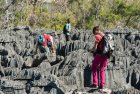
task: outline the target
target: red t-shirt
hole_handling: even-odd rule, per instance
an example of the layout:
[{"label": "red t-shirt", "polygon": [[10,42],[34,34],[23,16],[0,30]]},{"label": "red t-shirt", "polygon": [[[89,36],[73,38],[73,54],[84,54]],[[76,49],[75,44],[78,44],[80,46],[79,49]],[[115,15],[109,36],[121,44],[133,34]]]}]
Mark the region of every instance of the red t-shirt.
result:
[{"label": "red t-shirt", "polygon": [[45,43],[44,41],[43,46],[47,46],[47,42],[50,41],[51,42],[50,36],[46,34],[43,35],[45,39]]}]

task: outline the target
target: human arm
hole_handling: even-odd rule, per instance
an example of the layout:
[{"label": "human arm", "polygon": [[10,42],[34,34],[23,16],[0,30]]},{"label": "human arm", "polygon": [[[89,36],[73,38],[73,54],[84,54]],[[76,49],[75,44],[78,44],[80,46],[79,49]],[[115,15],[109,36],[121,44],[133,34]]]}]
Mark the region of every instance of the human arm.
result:
[{"label": "human arm", "polygon": [[97,44],[96,41],[92,49],[88,50],[91,52],[95,52],[97,48]]},{"label": "human arm", "polygon": [[90,49],[90,52],[95,52],[97,48],[97,46],[101,40],[101,36],[99,35],[95,35],[95,43],[92,49]]}]

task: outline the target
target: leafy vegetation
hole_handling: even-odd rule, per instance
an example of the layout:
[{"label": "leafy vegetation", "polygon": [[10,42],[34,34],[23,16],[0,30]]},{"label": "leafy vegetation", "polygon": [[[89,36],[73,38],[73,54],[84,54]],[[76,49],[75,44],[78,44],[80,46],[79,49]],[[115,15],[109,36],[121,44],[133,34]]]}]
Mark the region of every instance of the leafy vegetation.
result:
[{"label": "leafy vegetation", "polygon": [[64,24],[67,18],[70,18],[73,27],[77,28],[88,29],[92,29],[93,26],[98,25],[99,25],[104,28],[112,28],[118,26],[126,26],[135,28],[140,29],[140,8],[139,3],[140,5],[140,0],[65,0],[65,2],[58,3],[54,2],[51,3],[41,2],[41,0],[14,0],[11,2],[6,2],[10,0],[0,0],[0,6],[1,4],[0,11],[0,15],[1,25],[2,27],[4,23],[7,26],[27,25],[29,25],[33,27],[46,28],[57,30],[62,30]]}]

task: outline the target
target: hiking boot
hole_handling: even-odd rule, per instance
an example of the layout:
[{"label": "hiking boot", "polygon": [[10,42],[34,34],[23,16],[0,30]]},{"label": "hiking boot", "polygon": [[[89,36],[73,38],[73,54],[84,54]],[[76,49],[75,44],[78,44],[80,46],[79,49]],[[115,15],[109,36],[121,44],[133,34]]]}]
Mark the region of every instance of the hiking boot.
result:
[{"label": "hiking boot", "polygon": [[99,89],[104,89],[104,87],[103,86],[99,86]]},{"label": "hiking boot", "polygon": [[94,84],[92,84],[88,87],[94,88],[98,88],[98,86]]}]

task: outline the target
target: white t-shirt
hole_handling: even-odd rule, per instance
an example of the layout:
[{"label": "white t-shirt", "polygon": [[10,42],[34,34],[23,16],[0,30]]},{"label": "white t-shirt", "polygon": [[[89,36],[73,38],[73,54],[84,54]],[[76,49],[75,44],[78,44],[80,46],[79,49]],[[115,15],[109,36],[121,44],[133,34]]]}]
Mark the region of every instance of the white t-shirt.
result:
[{"label": "white t-shirt", "polygon": [[71,24],[69,23],[66,24],[66,28],[70,33],[71,29]]}]

